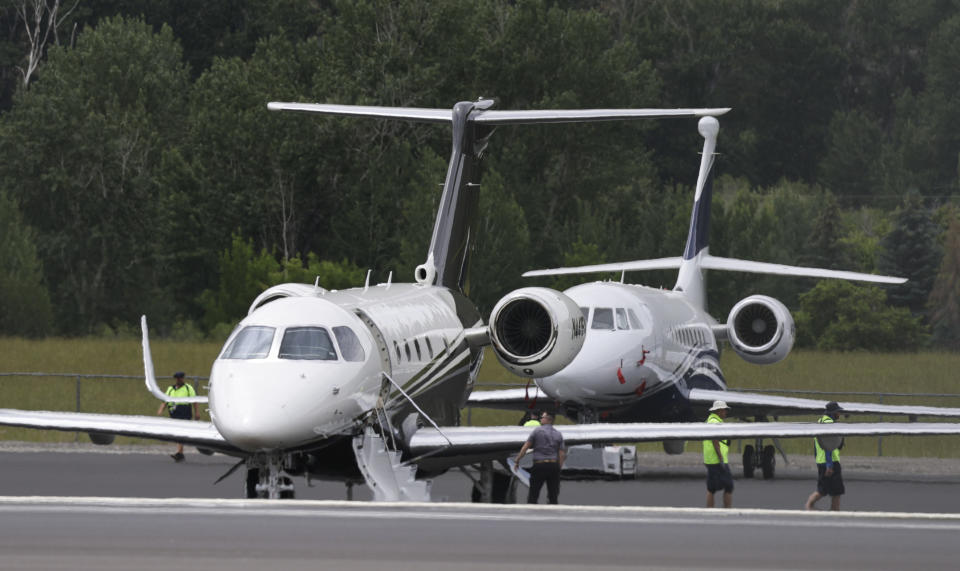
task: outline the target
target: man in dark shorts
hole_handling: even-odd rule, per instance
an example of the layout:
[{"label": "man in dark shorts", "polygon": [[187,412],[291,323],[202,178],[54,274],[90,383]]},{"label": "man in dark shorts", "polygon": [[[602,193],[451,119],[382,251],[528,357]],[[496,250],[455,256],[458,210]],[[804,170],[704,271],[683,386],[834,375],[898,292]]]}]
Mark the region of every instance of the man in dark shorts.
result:
[{"label": "man in dark shorts", "polygon": [[531,472],[528,503],[533,504],[537,503],[542,486],[546,483],[548,500],[550,504],[557,504],[560,484],[560,473],[565,457],[564,443],[562,434],[553,427],[554,415],[548,412],[542,412],[540,419],[541,426],[535,427],[521,449],[516,458],[517,465],[528,450],[533,447],[533,464]]},{"label": "man in dark shorts", "polygon": [[[817,489],[808,498],[805,505],[807,510],[813,510],[817,501],[826,495],[831,497],[831,510],[837,512],[840,508],[840,498],[845,492],[839,457],[839,449],[842,445],[842,438],[838,447],[834,449],[824,448],[820,439],[815,437],[814,442],[818,472]],[[817,422],[827,424],[836,422],[842,409],[835,400],[826,404],[823,416]]]},{"label": "man in dark shorts", "polygon": [[[711,508],[715,506],[714,495],[719,490],[723,489],[723,508],[732,508],[732,495],[734,488],[732,473],[729,467],[728,458],[729,440],[716,440],[703,440],[703,447],[704,463],[707,469],[707,475],[706,482],[707,490],[706,507]],[[709,410],[710,414],[706,422],[710,424],[723,423],[727,415],[729,408],[724,401],[717,400]]]},{"label": "man in dark shorts", "polygon": [[[169,411],[170,417],[184,420],[199,419],[199,416],[196,403],[184,404],[170,403],[162,403],[156,414],[161,415],[166,407]],[[195,397],[196,393],[192,385],[185,383],[185,372],[177,372],[172,376],[175,380],[175,384],[167,388],[165,395],[175,397]],[[184,448],[182,443],[177,443],[177,449],[175,453],[171,454],[171,458],[178,463],[184,461],[185,457],[183,452]]]}]

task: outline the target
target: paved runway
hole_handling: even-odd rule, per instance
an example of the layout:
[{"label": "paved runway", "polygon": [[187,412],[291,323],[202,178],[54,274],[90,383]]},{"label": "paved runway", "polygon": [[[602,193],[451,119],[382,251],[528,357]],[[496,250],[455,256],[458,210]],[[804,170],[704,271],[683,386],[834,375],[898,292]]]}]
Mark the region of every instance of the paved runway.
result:
[{"label": "paved runway", "polygon": [[[581,569],[586,568],[741,569],[955,569],[960,552],[960,475],[846,470],[849,493],[843,505],[856,513],[782,511],[799,506],[813,485],[802,466],[782,470],[778,480],[738,480],[734,510],[700,510],[704,496],[700,467],[666,464],[642,470],[639,480],[621,482],[563,482],[561,500],[566,504],[591,504],[595,507],[487,506],[447,503],[408,505],[298,500],[287,502],[204,499],[237,497],[242,487],[239,472],[215,487],[212,482],[233,464],[229,457],[190,455],[187,463],[175,464],[163,454],[103,454],[45,452],[0,452],[0,569],[151,569],[196,568],[215,570],[334,568],[343,569]],[[467,499],[469,480],[452,472],[434,482],[434,497],[452,502]],[[310,488],[298,480],[298,498],[343,499],[345,490],[341,484],[322,483]],[[929,512],[925,515],[884,514],[878,510]],[[365,490],[357,489],[356,498],[367,497]],[[671,507],[596,507],[598,506],[675,506]],[[114,496],[88,500],[79,496]]]},{"label": "paved runway", "polygon": [[[79,452],[0,452],[0,496],[72,496],[221,498],[232,499],[243,497],[243,471],[239,470],[218,485],[212,483],[231,468],[235,459],[221,455],[203,456],[188,448],[187,462],[176,464],[165,454],[173,447],[145,448],[148,453],[117,454],[118,447],[82,447]],[[848,458],[843,466],[848,491],[842,502],[846,510],[960,513],[960,461],[945,461],[938,469],[917,473],[913,461],[861,463]],[[682,507],[702,507],[705,499],[704,471],[696,454],[677,457],[662,455],[640,456],[641,470],[637,479],[630,481],[563,481],[561,488],[561,502],[565,504]],[[799,509],[815,485],[815,467],[795,458],[791,466],[778,468],[777,478],[769,481],[737,478],[734,499],[734,507],[781,509]],[[469,501],[470,481],[458,471],[450,471],[433,482],[433,499],[440,502]],[[343,483],[315,482],[309,487],[303,478],[296,478],[295,482],[298,499],[343,500],[348,497]],[[353,499],[368,500],[370,495],[365,486],[355,486]],[[81,453],[94,449],[101,453]]]}]

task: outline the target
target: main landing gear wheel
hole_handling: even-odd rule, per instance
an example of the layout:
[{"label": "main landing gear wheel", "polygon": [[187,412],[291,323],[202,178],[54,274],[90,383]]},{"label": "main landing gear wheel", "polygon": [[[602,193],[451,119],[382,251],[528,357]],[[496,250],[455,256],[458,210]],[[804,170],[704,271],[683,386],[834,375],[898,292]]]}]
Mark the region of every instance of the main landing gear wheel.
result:
[{"label": "main landing gear wheel", "polygon": [[761,459],[761,467],[764,479],[772,479],[775,473],[776,459],[776,451],[774,445],[768,445],[763,448]]},{"label": "main landing gear wheel", "polygon": [[744,446],[742,459],[743,461],[743,472],[744,478],[753,478],[755,469],[757,467],[756,462],[756,453],[754,447],[751,445]]}]

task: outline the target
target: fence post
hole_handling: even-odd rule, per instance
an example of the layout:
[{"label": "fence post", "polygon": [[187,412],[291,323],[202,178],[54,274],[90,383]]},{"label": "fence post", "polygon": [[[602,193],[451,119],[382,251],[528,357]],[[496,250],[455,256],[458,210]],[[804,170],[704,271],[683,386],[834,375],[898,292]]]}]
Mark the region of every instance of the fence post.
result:
[{"label": "fence post", "polygon": [[[81,410],[81,377],[78,373],[75,380],[75,393],[76,399],[75,408],[75,412],[79,413]],[[75,442],[79,442],[79,432],[75,432]]]},{"label": "fence post", "polygon": [[[877,453],[878,457],[882,457],[883,455],[882,443],[883,437],[878,435],[878,451]],[[879,402],[882,406],[883,402],[883,394],[879,394]],[[883,417],[884,416],[880,415],[879,420],[881,422],[883,421]]]}]

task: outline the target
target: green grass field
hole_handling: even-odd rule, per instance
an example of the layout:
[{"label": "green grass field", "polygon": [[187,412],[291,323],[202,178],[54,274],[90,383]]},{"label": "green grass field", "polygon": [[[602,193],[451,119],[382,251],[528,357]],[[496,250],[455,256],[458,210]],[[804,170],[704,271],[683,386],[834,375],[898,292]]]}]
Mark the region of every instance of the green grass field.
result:
[{"label": "green grass field", "polygon": [[[38,372],[100,375],[131,375],[136,379],[14,376],[0,376],[0,407],[34,410],[77,410],[79,385],[79,410],[86,412],[154,415],[160,403],[147,392],[142,381],[143,370],[140,340],[70,339],[49,339],[37,341],[0,337],[0,372]],[[863,393],[919,393],[960,394],[960,354],[927,352],[902,354],[795,352],[783,362],[772,366],[751,366],[729,351],[724,352],[722,363],[730,388],[785,389]],[[214,343],[179,342],[156,340],[150,344],[160,386],[167,386],[174,371],[183,370],[190,377],[206,377],[221,345]],[[884,456],[960,457],[960,437],[885,437],[881,443]],[[74,433],[0,427],[0,439],[54,442],[71,442],[78,438]],[[478,381],[480,390],[504,383],[522,386],[526,382],[508,374],[488,351]],[[516,424],[517,413],[472,409],[468,418],[473,425]],[[883,397],[884,404],[917,404],[960,407],[960,397]],[[850,438],[844,450],[847,455],[869,456],[878,454],[877,438]],[[812,445],[804,439],[782,442],[788,454],[808,454]],[[836,400],[877,401],[873,394],[827,396]],[[639,444],[641,451],[661,450],[658,443]],[[118,443],[139,443],[137,439],[118,439]],[[688,450],[699,450],[699,443],[688,443]],[[199,380],[200,394],[204,394],[205,381]],[[876,421],[877,417],[863,417],[857,420]]]}]

